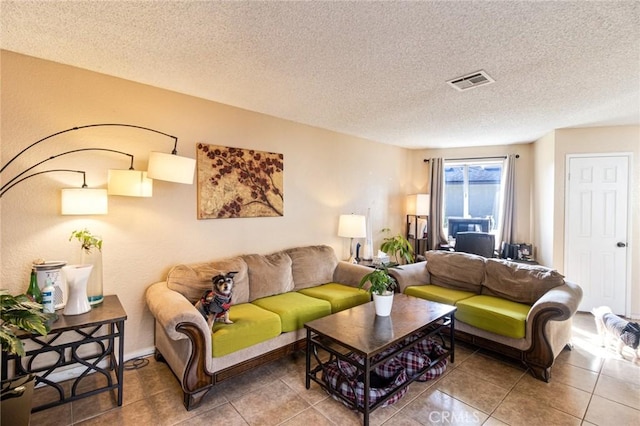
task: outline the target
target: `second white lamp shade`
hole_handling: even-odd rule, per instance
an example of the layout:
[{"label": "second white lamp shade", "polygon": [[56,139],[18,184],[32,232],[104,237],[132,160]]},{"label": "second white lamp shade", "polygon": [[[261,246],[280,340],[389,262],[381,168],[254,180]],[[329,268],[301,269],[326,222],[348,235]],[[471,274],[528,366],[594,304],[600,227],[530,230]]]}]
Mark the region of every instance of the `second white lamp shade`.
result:
[{"label": "second white lamp shade", "polygon": [[151,197],[153,192],[153,180],[147,177],[147,172],[132,170],[119,170],[109,169],[108,174],[108,194],[111,195],[140,197]]}]

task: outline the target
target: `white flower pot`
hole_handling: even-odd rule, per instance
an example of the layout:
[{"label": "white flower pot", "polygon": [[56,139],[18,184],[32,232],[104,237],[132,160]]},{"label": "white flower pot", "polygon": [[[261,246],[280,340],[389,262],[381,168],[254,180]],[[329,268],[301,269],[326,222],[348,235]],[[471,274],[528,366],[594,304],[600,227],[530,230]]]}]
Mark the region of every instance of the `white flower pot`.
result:
[{"label": "white flower pot", "polygon": [[66,315],[77,315],[85,313],[91,310],[87,295],[87,284],[94,265],[88,264],[84,264],[82,265],[69,265],[62,268],[63,274],[66,280],[69,291],[68,299],[63,314]]},{"label": "white flower pot", "polygon": [[376,315],[381,316],[389,316],[391,312],[394,297],[393,293],[390,293],[386,295],[373,294],[374,303]]}]

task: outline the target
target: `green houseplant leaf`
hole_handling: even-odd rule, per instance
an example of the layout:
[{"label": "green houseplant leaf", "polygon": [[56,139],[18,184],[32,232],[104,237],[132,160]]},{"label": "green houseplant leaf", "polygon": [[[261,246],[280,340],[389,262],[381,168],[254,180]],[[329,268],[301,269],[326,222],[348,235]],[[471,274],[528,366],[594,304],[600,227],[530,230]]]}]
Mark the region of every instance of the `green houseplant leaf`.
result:
[{"label": "green houseplant leaf", "polygon": [[42,312],[42,305],[31,301],[27,296],[23,294],[15,296],[9,294],[7,290],[0,290],[0,341],[2,350],[11,354],[24,355],[24,348],[22,342],[16,335],[16,331],[21,330],[31,333],[36,333],[44,336],[49,332],[50,328],[48,322],[55,318],[55,314],[47,314]]},{"label": "green houseplant leaf", "polygon": [[103,242],[102,238],[98,236],[93,235],[86,227],[85,229],[72,231],[69,241],[75,238],[81,243],[81,248],[90,254],[91,249],[95,247],[101,252]]},{"label": "green houseplant leaf", "polygon": [[386,294],[392,293],[397,284],[395,279],[390,275],[388,270],[395,267],[388,264],[383,264],[378,266],[371,272],[363,276],[359,284],[361,290],[368,281],[370,284],[368,291],[373,294],[385,295]]},{"label": "green houseplant leaf", "polygon": [[[397,235],[385,237],[381,246],[381,250],[389,255],[393,255],[397,263],[400,263],[401,259],[405,263],[413,263],[414,259],[414,249],[407,239],[400,234]],[[384,228],[382,232],[390,232],[390,228]]]}]

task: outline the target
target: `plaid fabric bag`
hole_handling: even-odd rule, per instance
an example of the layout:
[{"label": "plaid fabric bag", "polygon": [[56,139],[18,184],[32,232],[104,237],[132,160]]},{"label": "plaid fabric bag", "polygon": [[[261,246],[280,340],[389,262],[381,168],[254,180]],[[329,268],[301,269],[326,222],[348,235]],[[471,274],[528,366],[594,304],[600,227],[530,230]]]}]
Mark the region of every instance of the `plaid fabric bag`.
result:
[{"label": "plaid fabric bag", "polygon": [[412,349],[404,351],[397,356],[398,360],[403,366],[408,376],[411,377],[415,375],[429,363],[430,359],[426,356],[413,348]]},{"label": "plaid fabric bag", "polygon": [[[362,374],[357,377],[358,371],[356,367],[345,361],[338,360],[327,364],[323,367],[323,379],[332,390],[341,394],[354,406],[360,407],[364,407],[364,384]],[[371,406],[376,403],[390,393],[393,388],[407,382],[407,377],[405,371],[401,363],[395,357],[375,368],[370,379],[369,401]],[[408,386],[399,391],[381,405],[383,407],[387,406],[396,402],[406,394]],[[348,406],[350,405],[338,397],[331,395],[336,399],[344,403]],[[352,356],[353,360],[359,358],[358,356]]]},{"label": "plaid fabric bag", "polygon": [[[414,376],[434,359],[442,355],[446,352],[444,348],[430,339],[425,339],[412,348],[400,353],[397,358],[405,369],[408,377]],[[420,381],[425,381],[432,380],[443,374],[446,369],[448,359],[444,358],[415,380]]]}]

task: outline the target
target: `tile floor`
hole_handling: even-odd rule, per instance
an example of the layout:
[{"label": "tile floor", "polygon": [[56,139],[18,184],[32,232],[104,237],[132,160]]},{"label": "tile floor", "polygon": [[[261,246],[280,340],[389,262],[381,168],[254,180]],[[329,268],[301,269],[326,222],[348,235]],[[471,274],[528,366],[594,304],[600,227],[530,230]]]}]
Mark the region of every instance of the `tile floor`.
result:
[{"label": "tile floor", "polygon": [[[456,354],[456,361],[439,380],[411,384],[408,392],[398,403],[372,412],[371,423],[375,425],[446,425],[450,424],[519,425],[640,425],[640,363],[632,363],[632,352],[624,352],[624,359],[616,355],[613,348],[599,348],[592,315],[578,314],[574,322],[574,350],[561,353],[552,371],[552,379],[549,384],[536,380],[519,365],[489,353],[458,344]],[[125,372],[123,407],[116,407],[114,394],[104,393],[37,413],[32,416],[31,425],[227,425],[357,425],[362,423],[362,416],[351,411],[328,396],[315,384],[307,391],[304,386],[304,355],[300,353],[295,356],[283,359],[216,386],[198,409],[188,412],[184,409],[179,384],[165,364],[153,360],[145,367]],[[47,394],[37,389],[37,398],[46,398]]]}]

